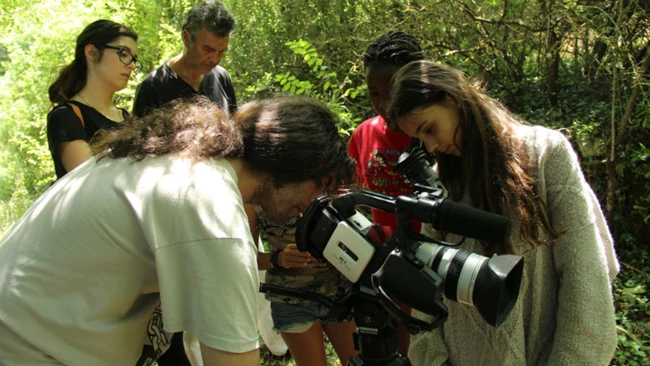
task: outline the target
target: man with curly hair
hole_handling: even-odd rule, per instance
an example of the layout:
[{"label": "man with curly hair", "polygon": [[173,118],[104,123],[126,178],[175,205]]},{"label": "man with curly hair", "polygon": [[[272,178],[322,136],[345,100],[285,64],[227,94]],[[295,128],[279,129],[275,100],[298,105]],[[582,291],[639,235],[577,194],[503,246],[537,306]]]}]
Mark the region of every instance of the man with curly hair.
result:
[{"label": "man with curly hair", "polygon": [[[338,132],[336,116],[325,106],[310,98],[293,96],[248,102],[239,109],[232,121],[208,98],[177,103],[155,110],[142,119],[128,119],[119,130],[104,130],[91,145],[97,154],[50,187],[0,240],[0,359],[3,365],[151,365],[169,345],[168,333],[191,332],[199,341],[203,365],[259,365],[257,314],[258,287],[258,250],[244,206],[257,204],[271,218],[281,223],[304,212],[312,201],[340,178],[352,175],[354,163],[347,155],[345,142]],[[142,350],[149,345],[154,352],[147,357]]]}]

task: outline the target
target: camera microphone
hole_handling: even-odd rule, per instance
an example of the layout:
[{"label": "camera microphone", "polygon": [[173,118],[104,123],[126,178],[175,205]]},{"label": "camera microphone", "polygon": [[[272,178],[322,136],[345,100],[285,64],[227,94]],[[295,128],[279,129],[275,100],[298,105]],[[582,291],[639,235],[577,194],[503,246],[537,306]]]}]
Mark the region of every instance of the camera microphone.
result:
[{"label": "camera microphone", "polygon": [[411,143],[400,156],[394,171],[401,174],[415,184],[423,186],[432,194],[422,196],[428,198],[434,197],[435,199],[427,201],[416,201],[411,197],[402,196],[397,199],[399,207],[400,200],[411,201],[415,202],[401,202],[406,205],[416,204],[421,207],[411,207],[408,212],[417,212],[419,217],[413,217],[423,222],[430,222],[438,231],[449,232],[491,243],[498,244],[506,242],[510,232],[510,220],[504,217],[452,201],[447,199],[447,191],[440,179],[428,160],[422,141],[414,138]]},{"label": "camera microphone", "polygon": [[433,228],[442,232],[451,232],[465,237],[469,237],[495,244],[505,243],[510,234],[511,221],[502,216],[448,200],[431,199],[424,194],[420,197],[400,196],[396,199],[396,206],[399,210],[407,212],[415,219],[432,224]]}]

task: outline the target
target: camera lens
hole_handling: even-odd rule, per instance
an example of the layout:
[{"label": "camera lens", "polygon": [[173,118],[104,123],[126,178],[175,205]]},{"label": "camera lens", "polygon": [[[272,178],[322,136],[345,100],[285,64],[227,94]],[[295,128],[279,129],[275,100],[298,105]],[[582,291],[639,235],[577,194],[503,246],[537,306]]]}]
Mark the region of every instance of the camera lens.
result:
[{"label": "camera lens", "polygon": [[487,259],[486,257],[476,254],[461,250],[434,244],[422,244],[418,249],[416,257],[436,272],[443,278],[444,294],[448,299],[474,306],[472,296],[476,279]]},{"label": "camera lens", "polygon": [[454,301],[470,305],[476,308],[484,319],[489,323],[496,326],[505,320],[515,303],[518,295],[523,267],[522,257],[511,255],[502,255],[489,258],[478,254],[435,244],[420,244],[414,256],[442,277],[445,297]]}]

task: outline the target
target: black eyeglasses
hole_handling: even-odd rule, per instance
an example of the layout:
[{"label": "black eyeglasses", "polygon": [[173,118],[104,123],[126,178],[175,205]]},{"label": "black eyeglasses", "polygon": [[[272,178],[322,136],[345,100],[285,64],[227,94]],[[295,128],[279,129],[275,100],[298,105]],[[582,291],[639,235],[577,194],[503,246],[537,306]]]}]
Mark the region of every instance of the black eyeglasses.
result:
[{"label": "black eyeglasses", "polygon": [[135,72],[140,71],[142,64],[137,60],[137,56],[134,56],[128,48],[124,46],[119,46],[119,47],[107,45],[103,45],[99,48],[113,49],[118,51],[117,53],[120,61],[127,66],[134,62],[135,68]]}]

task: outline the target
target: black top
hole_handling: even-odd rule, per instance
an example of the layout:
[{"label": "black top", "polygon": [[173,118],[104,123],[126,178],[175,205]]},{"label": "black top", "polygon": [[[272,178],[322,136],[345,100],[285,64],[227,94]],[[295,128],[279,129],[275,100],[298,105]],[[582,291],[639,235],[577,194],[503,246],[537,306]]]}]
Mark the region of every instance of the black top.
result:
[{"label": "black top", "polygon": [[165,62],[165,63],[153,71],[138,85],[133,106],[133,114],[139,117],[143,116],[150,111],[171,101],[180,98],[188,98],[198,95],[205,95],[211,100],[217,103],[221,109],[233,115],[237,108],[237,104],[235,92],[230,76],[224,68],[220,66],[216,66],[209,74],[205,74],[199,91],[194,90],[191,86],[176,74]]},{"label": "black top", "polygon": [[[118,123],[108,118],[93,108],[77,101],[71,100],[66,103],[72,103],[78,106],[84,119],[84,126],[80,120],[69,105],[65,104],[58,105],[47,114],[47,135],[49,147],[54,164],[57,178],[64,176],[67,172],[62,164],[59,145],[63,142],[68,142],[76,140],[83,140],[88,141],[98,130],[116,128],[120,126]],[[121,109],[125,118],[129,115],[128,111]]]}]

